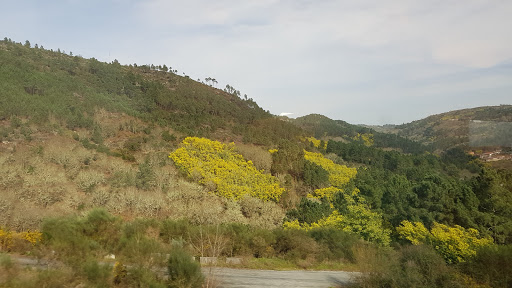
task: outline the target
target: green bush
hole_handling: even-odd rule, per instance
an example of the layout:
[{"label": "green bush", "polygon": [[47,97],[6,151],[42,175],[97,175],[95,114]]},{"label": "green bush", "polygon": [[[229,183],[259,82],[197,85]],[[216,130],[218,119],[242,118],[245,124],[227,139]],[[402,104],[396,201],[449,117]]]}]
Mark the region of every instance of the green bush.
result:
[{"label": "green bush", "polygon": [[315,200],[303,197],[300,202],[295,209],[289,210],[286,214],[288,221],[292,221],[296,219],[301,223],[305,223],[310,224],[316,222],[321,219],[330,215],[333,209],[330,207],[330,203],[324,199],[320,201],[315,201]]},{"label": "green bush", "polygon": [[167,130],[163,132],[162,131],[161,136],[163,140],[168,142],[172,142],[176,141],[177,138],[176,137],[174,134],[170,134]]},{"label": "green bush", "polygon": [[81,263],[91,251],[94,246],[89,239],[83,236],[78,218],[70,216],[71,217],[55,218],[49,218],[44,220],[42,224],[43,241],[51,247],[61,259],[72,266],[79,266]]},{"label": "green bush", "polygon": [[492,287],[512,287],[512,245],[503,246],[495,245],[493,246],[485,247],[478,250],[476,256],[472,257],[466,262],[461,264],[462,271],[466,273],[479,282],[486,284]]},{"label": "green bush", "polygon": [[324,253],[329,260],[337,260],[342,259],[347,260],[353,263],[356,261],[353,248],[360,240],[356,235],[332,228],[317,228],[309,231],[309,235],[318,243],[328,248]]},{"label": "green bush", "polygon": [[191,225],[189,221],[184,219],[176,220],[170,220],[168,219],[161,222],[160,227],[160,238],[166,243],[170,244],[174,240],[178,240],[189,235],[189,231]]},{"label": "green bush", "polygon": [[249,233],[250,237],[248,245],[254,257],[270,257],[274,256],[274,250],[272,246],[276,244],[276,239],[275,234],[268,230],[264,229],[252,229],[252,232]]},{"label": "green bush", "polygon": [[84,263],[82,267],[82,271],[84,275],[90,283],[95,284],[96,287],[109,287],[108,282],[108,278],[110,277],[111,267],[107,264],[100,265],[97,261],[93,260],[89,260]]},{"label": "green bush", "polygon": [[107,253],[112,253],[117,245],[120,235],[120,220],[102,209],[94,209],[83,217],[72,216],[56,218],[49,218],[44,220],[42,224],[43,242],[47,244],[58,253],[62,260],[74,267],[79,267],[84,260],[98,252]]},{"label": "green bush", "polygon": [[306,160],[304,162],[304,169],[303,176],[305,184],[310,186],[315,189],[322,188],[329,186],[329,173],[323,168],[319,165],[310,161]]},{"label": "green bush", "polygon": [[317,254],[319,250],[318,244],[309,236],[307,232],[302,230],[289,229],[285,230],[279,229],[275,231],[276,239],[273,247],[276,253],[280,255],[283,255],[285,259],[292,261],[304,260],[314,258]]},{"label": "green bush", "polygon": [[97,208],[90,211],[86,216],[81,223],[82,225],[82,230],[84,235],[99,243],[103,248],[112,251],[116,245],[120,237],[120,219],[110,214],[104,209],[100,208]]},{"label": "green bush", "polygon": [[442,287],[465,287],[461,276],[451,267],[446,264],[441,256],[437,254],[435,250],[428,246],[418,245],[404,246],[396,251],[385,248],[370,246],[360,246],[356,256],[359,264],[363,271],[362,276],[358,278],[354,286],[367,288],[378,287],[384,287],[395,288],[404,287],[419,288]]},{"label": "green bush", "polygon": [[145,161],[139,165],[139,169],[137,173],[136,174],[136,187],[140,189],[147,190],[154,186],[155,185],[155,181],[156,175],[153,170],[152,164],[150,162],[148,158],[147,157]]},{"label": "green bush", "polygon": [[149,261],[152,253],[158,253],[163,251],[160,243],[156,240],[147,236],[149,228],[159,226],[153,219],[137,219],[128,223],[123,226],[121,239],[120,239],[118,248],[120,253],[128,260],[141,264],[145,263]]},{"label": "green bush", "polygon": [[174,248],[170,255],[168,262],[169,283],[169,287],[184,288],[190,288],[201,287],[204,280],[204,277],[201,272],[201,268],[199,264],[193,260],[191,255],[190,255],[181,248]]},{"label": "green bush", "polygon": [[137,266],[133,267],[127,269],[127,273],[126,277],[122,280],[121,284],[126,284],[126,287],[143,287],[162,288],[169,287],[163,283],[162,284],[163,280],[161,280],[151,271],[141,267]]}]

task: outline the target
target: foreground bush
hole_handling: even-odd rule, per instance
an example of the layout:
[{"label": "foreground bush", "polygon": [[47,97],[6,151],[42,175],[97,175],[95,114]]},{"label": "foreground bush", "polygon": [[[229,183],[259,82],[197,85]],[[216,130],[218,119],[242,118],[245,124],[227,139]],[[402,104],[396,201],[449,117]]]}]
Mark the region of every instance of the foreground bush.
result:
[{"label": "foreground bush", "polygon": [[190,288],[201,287],[204,280],[199,263],[195,262],[192,257],[181,248],[175,248],[171,253],[168,262],[169,284],[170,287],[183,288]]},{"label": "foreground bush", "polygon": [[374,287],[399,288],[403,287],[416,288],[446,287],[448,288],[461,287],[465,287],[461,276],[451,267],[447,266],[442,257],[435,252],[430,246],[416,245],[403,247],[396,251],[387,249],[375,248],[367,246],[361,247],[357,253],[358,261],[362,270],[363,274],[357,281],[353,287],[373,288]]}]

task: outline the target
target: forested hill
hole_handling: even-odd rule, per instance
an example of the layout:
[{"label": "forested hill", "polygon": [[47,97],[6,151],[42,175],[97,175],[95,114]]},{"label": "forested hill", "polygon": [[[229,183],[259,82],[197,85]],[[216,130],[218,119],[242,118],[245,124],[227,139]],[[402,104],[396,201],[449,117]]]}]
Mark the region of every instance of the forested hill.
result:
[{"label": "forested hill", "polygon": [[123,113],[153,124],[168,127],[182,135],[210,137],[220,139],[243,137],[245,141],[268,145],[282,138],[297,136],[300,132],[291,125],[277,119],[257,105],[255,101],[247,96],[241,97],[241,92],[228,84],[223,90],[214,87],[218,81],[210,77],[197,81],[185,76],[178,75],[178,71],[166,65],[134,65],[122,66],[116,59],[111,63],[104,63],[93,59],[87,59],[59,50],[48,50],[36,44],[32,48],[28,40],[24,45],[5,39],[0,42],[0,94],[0,119],[7,119],[13,116],[27,118],[34,123],[46,122],[49,117],[57,119],[70,129],[81,128],[92,130],[95,125],[94,115],[100,108],[110,112]]},{"label": "forested hill", "polygon": [[382,133],[370,128],[351,124],[341,120],[333,120],[325,116],[317,114],[312,114],[305,116],[290,120],[291,122],[318,138],[332,139],[337,141],[348,142],[364,142],[362,138],[367,137],[371,137],[371,143],[374,147],[381,148],[387,148],[396,149],[405,153],[421,153],[426,151],[430,151],[431,147],[427,145],[421,145],[420,143],[413,141],[392,133]]},{"label": "forested hill", "polygon": [[[226,143],[237,142],[236,151],[252,162],[255,168],[269,173],[272,159],[268,149],[277,146],[282,142],[296,142],[304,134],[301,129],[265,111],[252,99],[230,85],[222,89],[215,88],[216,79],[193,80],[167,65],[122,65],[117,61],[106,63],[93,59],[86,59],[60,49],[48,49],[28,41],[23,44],[4,39],[0,44],[0,210],[1,225],[17,230],[36,229],[45,217],[67,215],[98,206],[123,217],[185,218],[195,222],[208,221],[249,223],[274,227],[282,222],[283,210],[278,205],[251,198],[233,204],[227,199],[209,194],[205,186],[189,179],[178,170],[168,156],[189,136],[208,138]],[[266,210],[264,214],[251,211]]]},{"label": "forested hill", "polygon": [[[512,137],[512,130],[507,124],[512,122],[512,105],[501,105],[499,106],[490,106],[459,110],[452,111],[440,114],[430,116],[426,118],[402,125],[379,127],[378,130],[389,133],[395,133],[400,136],[408,138],[428,145],[432,145],[435,149],[445,150],[453,147],[460,146],[467,148],[470,146],[495,146],[510,145]],[[487,127],[487,133],[497,128],[502,131],[493,131],[496,133],[492,137],[492,141],[487,143],[482,144],[480,140],[490,136],[481,134],[478,129],[482,122],[491,122],[499,126],[495,127]],[[499,123],[506,123],[502,128]]]}]

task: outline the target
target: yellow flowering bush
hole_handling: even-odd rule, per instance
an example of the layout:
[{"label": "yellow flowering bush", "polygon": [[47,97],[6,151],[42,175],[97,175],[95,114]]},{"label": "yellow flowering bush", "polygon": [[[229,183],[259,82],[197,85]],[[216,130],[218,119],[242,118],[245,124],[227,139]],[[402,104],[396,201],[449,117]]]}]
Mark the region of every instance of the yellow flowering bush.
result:
[{"label": "yellow flowering bush", "polygon": [[334,196],[339,192],[340,192],[340,189],[336,187],[331,186],[325,188],[317,189],[312,193],[314,194],[308,194],[307,197],[310,198],[315,198],[320,199],[324,198],[331,202],[334,200]]},{"label": "yellow flowering bush", "polygon": [[308,230],[323,227],[331,227],[359,235],[365,240],[377,243],[386,246],[390,244],[390,230],[383,227],[381,214],[371,211],[364,198],[359,196],[359,189],[347,190],[345,186],[350,180],[356,176],[357,170],[343,165],[338,165],[328,159],[324,158],[322,154],[304,151],[304,158],[320,166],[329,173],[329,181],[332,186],[315,190],[312,194],[308,194],[308,198],[326,199],[330,203],[330,207],[334,209],[331,214],[312,223],[301,223],[297,220],[289,221],[285,221],[282,226],[286,229],[295,229]]},{"label": "yellow flowering bush", "polygon": [[444,258],[447,263],[454,263],[463,262],[467,259],[475,255],[477,250],[481,247],[492,245],[494,241],[489,237],[480,238],[478,230],[472,228],[466,229],[460,226],[456,225],[452,227],[442,224],[434,222],[430,231],[420,222],[416,222],[412,223],[408,221],[402,221],[401,226],[397,227],[396,229],[400,236],[410,241],[413,245],[426,244],[433,246]]},{"label": "yellow flowering bush", "polygon": [[320,147],[320,146],[322,143],[322,141],[317,139],[314,137],[308,137],[304,140],[307,141],[313,144],[313,146],[320,149],[324,149],[324,151],[327,147],[327,142],[324,141],[323,146],[324,147]]},{"label": "yellow flowering bush", "polygon": [[7,231],[3,229],[0,228],[0,251],[10,250],[12,246],[13,242],[13,236],[11,231]]},{"label": "yellow flowering bush", "polygon": [[25,240],[29,242],[33,245],[35,245],[40,242],[41,242],[42,238],[42,233],[38,231],[32,231],[28,230],[27,232],[23,232],[19,233],[20,238]]},{"label": "yellow flowering bush", "polygon": [[363,203],[353,205],[348,205],[346,213],[342,215],[339,211],[335,210],[328,216],[321,219],[316,222],[310,224],[306,223],[301,223],[297,220],[291,221],[286,221],[282,224],[284,229],[293,229],[308,230],[325,227],[330,227],[359,235],[364,239],[368,241],[377,243],[386,247],[391,242],[390,237],[390,231],[382,227],[382,222],[381,215],[368,209]]},{"label": "yellow flowering bush", "polygon": [[16,241],[27,241],[34,246],[39,243],[42,239],[42,233],[38,231],[34,231],[20,232],[19,233],[5,230],[0,228],[0,251],[7,251],[11,250],[14,246],[15,242],[20,243]]},{"label": "yellow flowering bush", "polygon": [[344,165],[335,164],[332,160],[323,157],[322,153],[316,153],[312,152],[304,151],[304,158],[320,166],[324,169],[329,173],[329,181],[332,186],[338,187],[342,187],[346,184],[353,178],[356,176],[357,172],[356,168],[350,168]]},{"label": "yellow flowering bush", "polygon": [[373,146],[374,142],[373,134],[366,134],[368,133],[361,134],[359,133],[351,139],[357,141],[361,141],[364,145],[368,147]]},{"label": "yellow flowering bush", "polygon": [[226,145],[219,142],[210,140],[205,138],[191,137],[187,137],[182,143],[180,147],[170,154],[169,156],[180,170],[193,179],[206,186],[221,196],[237,200],[247,194],[260,199],[278,201],[285,188],[280,187],[276,178],[256,169],[251,161],[245,161],[243,157],[234,151],[234,143]]}]

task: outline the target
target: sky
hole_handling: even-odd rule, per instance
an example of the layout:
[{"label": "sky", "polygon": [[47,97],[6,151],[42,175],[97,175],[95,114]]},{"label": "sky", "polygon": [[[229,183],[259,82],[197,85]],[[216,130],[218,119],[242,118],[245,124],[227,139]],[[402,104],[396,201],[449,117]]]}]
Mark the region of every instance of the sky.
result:
[{"label": "sky", "polygon": [[315,0],[215,0],[62,0],[56,1],[20,0],[14,1],[0,0],[2,15],[0,19],[0,36],[24,43],[26,39],[47,49],[59,49],[88,58],[95,57],[101,61],[110,62],[116,59],[122,64],[144,64],[167,65],[195,79],[216,78],[219,89],[228,84],[252,98],[263,108],[277,115],[284,113],[294,118],[314,113],[356,124],[384,125],[406,123],[432,115],[459,109],[512,103],[512,0],[387,0]]}]

